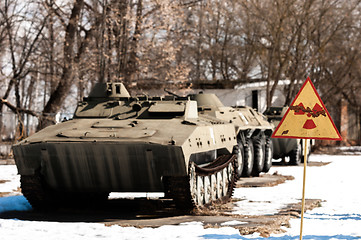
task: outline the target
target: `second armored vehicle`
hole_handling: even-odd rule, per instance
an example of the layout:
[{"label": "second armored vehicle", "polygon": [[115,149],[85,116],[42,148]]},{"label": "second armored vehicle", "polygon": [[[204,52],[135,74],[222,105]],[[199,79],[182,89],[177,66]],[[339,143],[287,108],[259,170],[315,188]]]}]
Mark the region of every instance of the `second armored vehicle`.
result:
[{"label": "second armored vehicle", "polygon": [[[292,138],[272,138],[273,146],[273,159],[285,159],[287,156],[289,160],[288,163],[291,165],[298,165],[302,162],[304,158],[303,153],[304,140]],[[289,107],[272,107],[268,109],[264,113],[267,117],[270,123],[276,128],[279,123]],[[310,154],[311,150],[311,145],[313,144],[308,144],[309,148],[307,151],[307,154]]]},{"label": "second armored vehicle", "polygon": [[24,195],[35,209],[48,208],[66,203],[71,204],[77,201],[105,200],[110,192],[164,192],[166,198],[173,198],[180,208],[192,208],[209,204],[214,201],[228,200],[232,195],[236,180],[241,176],[256,176],[263,171],[268,171],[271,166],[272,154],[271,136],[272,128],[263,115],[248,107],[225,107],[214,94],[197,94],[184,97],[171,96],[161,97],[131,97],[122,83],[101,83],[96,85],[88,97],[78,103],[73,119],[44,129],[13,146],[14,157],[21,179],[21,187]]}]

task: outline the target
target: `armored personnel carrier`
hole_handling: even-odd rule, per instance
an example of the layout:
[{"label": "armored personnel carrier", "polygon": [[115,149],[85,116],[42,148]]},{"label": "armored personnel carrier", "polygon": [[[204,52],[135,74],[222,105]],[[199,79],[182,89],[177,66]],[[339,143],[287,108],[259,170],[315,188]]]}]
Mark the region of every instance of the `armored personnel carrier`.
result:
[{"label": "armored personnel carrier", "polygon": [[[298,165],[302,162],[304,158],[303,153],[304,140],[291,138],[272,138],[273,146],[274,150],[273,151],[273,159],[284,159],[288,156],[288,165]],[[270,123],[276,128],[282,119],[288,108],[289,107],[270,107],[264,113],[267,117]],[[311,152],[311,147],[314,142],[311,139],[311,144],[308,144],[309,147],[307,151],[308,156]]]},{"label": "armored personnel carrier", "polygon": [[197,102],[200,117],[215,118],[234,125],[235,130],[237,137],[237,146],[233,152],[238,154],[237,159],[243,158],[243,166],[240,166],[236,171],[238,176],[246,177],[257,176],[262,172],[268,172],[272,165],[273,146],[270,137],[273,131],[273,126],[268,122],[266,117],[252,108],[245,106],[238,106],[230,107],[224,106],[215,94],[201,94],[190,95],[189,97]]},{"label": "armored personnel carrier", "polygon": [[107,199],[109,192],[164,192],[166,198],[172,198],[179,207],[190,209],[229,199],[232,195],[236,180],[241,176],[257,175],[262,171],[269,171],[272,157],[272,148],[270,138],[272,127],[261,114],[248,107],[225,107],[215,95],[203,94],[190,95],[186,97],[172,96],[150,98],[146,96],[131,97],[122,83],[98,83],[88,97],[78,103],[73,119],[45,128],[13,146],[14,157],[21,179],[21,187],[24,195],[35,209],[46,209],[66,203],[71,204],[84,201],[99,201]]}]

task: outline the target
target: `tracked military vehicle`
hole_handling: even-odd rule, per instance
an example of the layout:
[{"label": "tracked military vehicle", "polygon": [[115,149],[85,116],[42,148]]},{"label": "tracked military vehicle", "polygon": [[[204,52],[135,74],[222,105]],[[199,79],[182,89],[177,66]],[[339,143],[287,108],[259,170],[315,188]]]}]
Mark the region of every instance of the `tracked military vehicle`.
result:
[{"label": "tracked military vehicle", "polygon": [[241,176],[257,175],[262,171],[268,171],[271,163],[272,150],[270,138],[272,127],[261,114],[248,107],[225,107],[215,95],[197,94],[184,97],[175,96],[157,97],[140,96],[132,98],[122,83],[99,83],[94,87],[89,96],[79,103],[72,119],[44,129],[13,146],[14,157],[21,179],[21,187],[24,195],[35,209],[44,209],[66,203],[71,204],[79,200],[96,201],[107,199],[109,192],[164,192],[166,198],[172,198],[179,207],[190,209],[229,199],[232,195],[236,180]]}]

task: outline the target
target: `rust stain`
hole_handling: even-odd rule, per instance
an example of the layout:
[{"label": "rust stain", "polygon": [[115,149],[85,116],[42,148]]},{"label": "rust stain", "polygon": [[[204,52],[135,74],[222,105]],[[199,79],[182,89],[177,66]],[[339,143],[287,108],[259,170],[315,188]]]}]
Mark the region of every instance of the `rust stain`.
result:
[{"label": "rust stain", "polygon": [[283,131],[281,135],[283,135],[288,134],[289,130],[284,130],[286,131]]},{"label": "rust stain", "polygon": [[321,115],[326,117],[326,113],[325,109],[324,109],[317,104],[315,106],[313,109],[310,109],[310,107],[305,108],[302,104],[295,106],[290,106],[290,110],[292,110],[299,114],[300,113],[308,113],[308,116],[312,116],[314,118],[319,117]]}]

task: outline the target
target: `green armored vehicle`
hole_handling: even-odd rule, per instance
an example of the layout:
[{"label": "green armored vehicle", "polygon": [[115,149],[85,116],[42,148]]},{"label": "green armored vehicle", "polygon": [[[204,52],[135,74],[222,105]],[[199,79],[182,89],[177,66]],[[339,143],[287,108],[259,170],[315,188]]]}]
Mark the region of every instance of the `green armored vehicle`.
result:
[{"label": "green armored vehicle", "polygon": [[207,205],[215,201],[228,200],[232,195],[236,180],[242,176],[258,175],[261,171],[268,171],[271,165],[272,149],[270,138],[272,127],[261,114],[248,107],[225,107],[215,95],[203,94],[190,95],[186,97],[171,96],[151,98],[147,96],[131,97],[122,83],[99,83],[94,87],[89,96],[79,103],[72,119],[44,129],[13,146],[14,157],[21,179],[21,187],[24,195],[35,209],[45,209],[67,203],[72,204],[76,202],[105,200],[110,192],[164,192],[166,198],[173,199],[178,206],[187,209]]},{"label": "green armored vehicle", "polygon": [[[273,159],[284,159],[288,156],[288,165],[298,165],[302,162],[304,158],[303,153],[304,140],[291,138],[272,138],[273,146]],[[282,119],[288,108],[289,107],[270,107],[264,113],[267,117],[270,123],[276,128]],[[312,141],[311,144],[308,144],[309,148],[307,151],[308,156],[311,152]]]}]

